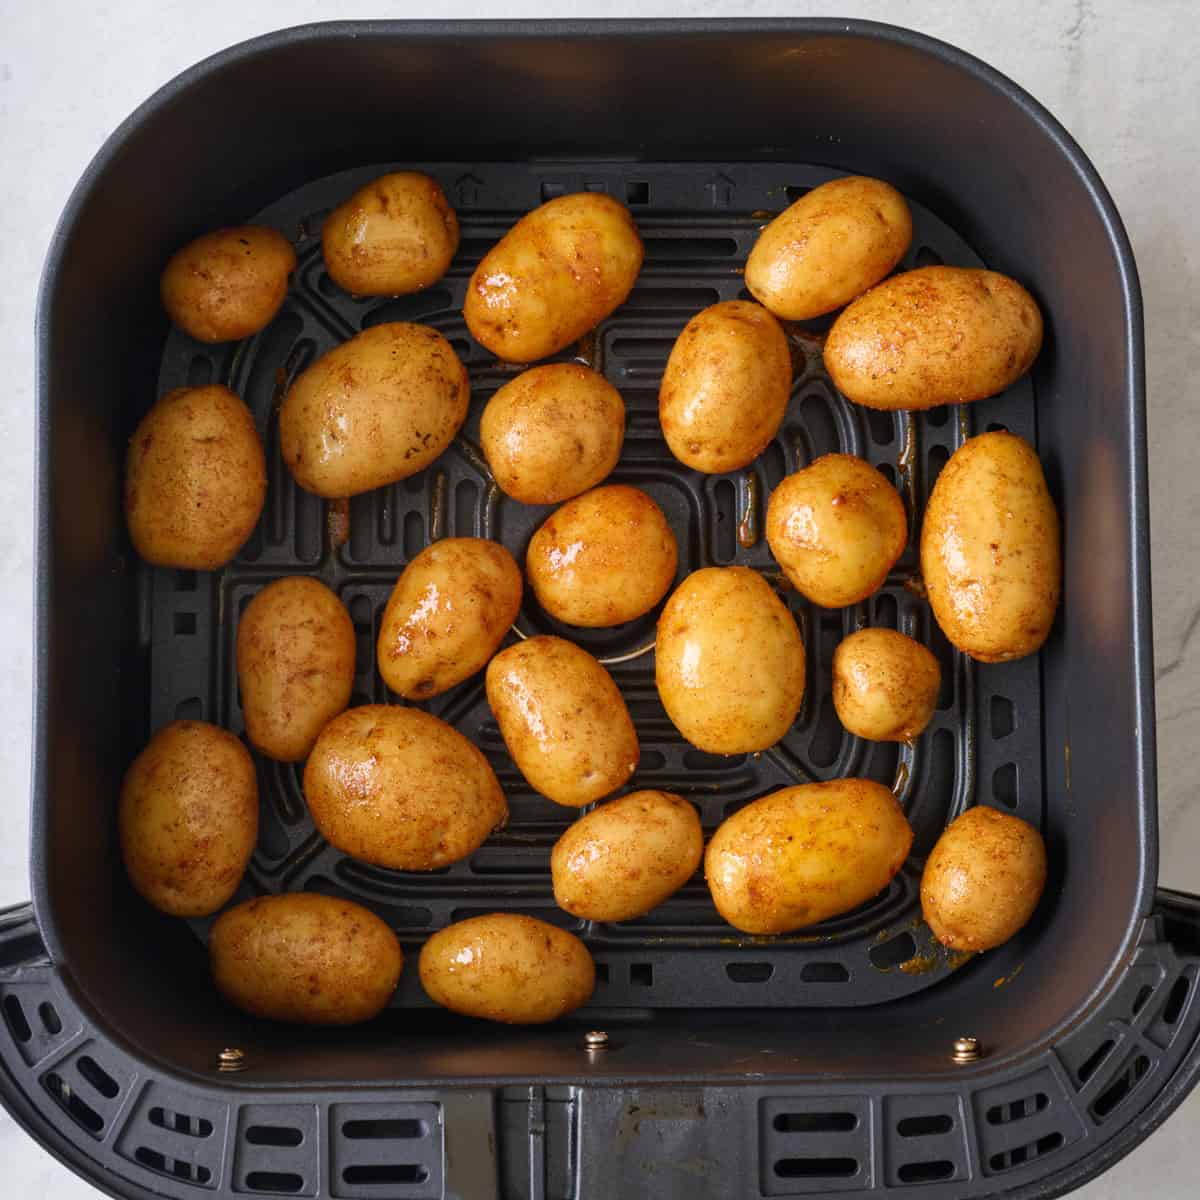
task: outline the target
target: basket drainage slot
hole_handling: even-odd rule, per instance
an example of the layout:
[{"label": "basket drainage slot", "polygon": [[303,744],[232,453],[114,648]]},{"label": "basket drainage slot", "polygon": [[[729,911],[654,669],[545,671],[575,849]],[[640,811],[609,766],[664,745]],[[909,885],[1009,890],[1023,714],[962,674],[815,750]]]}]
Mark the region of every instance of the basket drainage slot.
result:
[{"label": "basket drainage slot", "polygon": [[258,1145],[278,1147],[295,1147],[300,1145],[303,1140],[302,1130],[292,1127],[261,1125],[253,1125],[246,1130],[246,1141],[253,1145]]},{"label": "basket drainage slot", "polygon": [[44,1079],[44,1085],[49,1093],[76,1122],[92,1134],[99,1135],[104,1127],[104,1119],[89,1105],[80,1098],[71,1086],[56,1073],[50,1073]]},{"label": "basket drainage slot", "polygon": [[1030,1144],[992,1155],[989,1161],[989,1168],[994,1172],[1002,1172],[1023,1164],[1058,1149],[1063,1146],[1065,1139],[1061,1132],[1056,1132],[1046,1135]]},{"label": "basket drainage slot", "polygon": [[1178,1021],[1183,1010],[1189,988],[1189,982],[1186,976],[1180,976],[1175,982],[1172,987],[1162,1013],[1162,1021],[1168,1025],[1173,1025]]},{"label": "basket drainage slot", "polygon": [[[945,1134],[951,1131],[954,1125],[953,1118],[946,1114],[932,1114],[906,1118],[899,1121],[897,1125],[897,1131],[901,1137],[912,1138]],[[919,1164],[926,1166],[931,1164]]]},{"label": "basket drainage slot", "polygon": [[1039,1092],[1032,1096],[989,1107],[986,1113],[987,1123],[994,1125],[1003,1125],[1018,1121],[1041,1112],[1049,1107],[1050,1100],[1047,1094]]},{"label": "basket drainage slot", "polygon": [[800,977],[803,982],[818,983],[841,983],[848,982],[850,978],[850,972],[843,964],[835,962],[816,962],[807,964],[801,969]]},{"label": "basket drainage slot", "polygon": [[858,1174],[859,1166],[857,1160],[847,1157],[805,1157],[779,1159],[774,1164],[774,1174],[781,1178],[848,1178]]},{"label": "basket drainage slot", "polygon": [[46,1033],[52,1036],[56,1036],[63,1030],[62,1021],[52,1003],[47,1000],[38,1006],[39,1017]]},{"label": "basket drainage slot", "polygon": [[731,981],[742,983],[759,983],[768,982],[774,973],[774,965],[768,962],[733,962],[726,964],[726,973]]},{"label": "basket drainage slot", "polygon": [[120,1088],[117,1082],[91,1057],[86,1055],[79,1058],[77,1065],[79,1072],[87,1082],[93,1086],[99,1094],[108,1099],[113,1099],[119,1094]]},{"label": "basket drainage slot", "polygon": [[428,1177],[428,1168],[422,1164],[371,1164],[346,1167],[342,1173],[343,1181],[350,1184],[408,1184],[425,1182]]},{"label": "basket drainage slot", "polygon": [[249,1173],[245,1180],[245,1187],[252,1191],[273,1193],[292,1194],[300,1191],[304,1185],[304,1178],[296,1173],[258,1171]]},{"label": "basket drainage slot", "polygon": [[135,1149],[134,1158],[138,1163],[159,1174],[190,1182],[205,1184],[211,1179],[211,1170],[205,1166],[171,1158],[144,1145]]},{"label": "basket drainage slot", "polygon": [[10,994],[4,997],[3,1005],[6,1021],[13,1036],[18,1042],[26,1043],[32,1039],[32,1031],[19,1000],[15,995]]},{"label": "basket drainage slot", "polygon": [[184,1113],[178,1113],[156,1106],[149,1110],[148,1119],[151,1124],[168,1131],[175,1132],[198,1138],[206,1138],[212,1135],[213,1129],[212,1122],[202,1117],[192,1117]]},{"label": "basket drainage slot", "polygon": [[955,1164],[947,1159],[927,1162],[908,1163],[901,1166],[897,1172],[899,1181],[904,1184],[910,1184],[932,1182],[949,1179],[955,1174]]},{"label": "basket drainage slot", "polygon": [[1148,1055],[1142,1054],[1137,1056],[1097,1098],[1091,1106],[1091,1113],[1098,1119],[1103,1119],[1110,1115],[1129,1095],[1149,1071],[1151,1064]]},{"label": "basket drainage slot", "polygon": [[429,1132],[426,1122],[418,1119],[387,1119],[369,1120],[363,1119],[347,1121],[341,1128],[345,1137],[356,1140],[409,1139],[424,1138]]},{"label": "basket drainage slot", "polygon": [[779,1113],[774,1117],[773,1126],[776,1131],[784,1133],[820,1133],[849,1132],[858,1128],[859,1120],[855,1113],[823,1112],[801,1112],[797,1113]]},{"label": "basket drainage slot", "polygon": [[879,970],[889,970],[911,960],[916,955],[917,949],[915,940],[910,933],[905,932],[869,950],[870,961]]},{"label": "basket drainage slot", "polygon": [[1106,1039],[1097,1049],[1078,1069],[1077,1076],[1080,1083],[1084,1083],[1093,1076],[1098,1068],[1114,1047],[1115,1043],[1112,1039]]}]

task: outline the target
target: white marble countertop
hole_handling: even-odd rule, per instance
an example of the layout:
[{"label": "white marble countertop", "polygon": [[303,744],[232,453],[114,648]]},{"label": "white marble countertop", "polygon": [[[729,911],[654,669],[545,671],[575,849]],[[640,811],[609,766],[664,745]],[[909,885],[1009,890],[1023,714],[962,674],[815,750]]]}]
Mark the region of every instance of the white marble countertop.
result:
[{"label": "white marble countertop", "polygon": [[[636,3],[445,0],[434,8],[407,3],[240,0],[131,0],[83,5],[64,0],[0,0],[0,322],[0,500],[0,711],[9,734],[0,741],[0,807],[8,833],[0,842],[0,905],[27,899],[28,788],[31,669],[33,382],[32,326],[36,286],[46,245],[69,190],[105,137],[146,95],[201,57],[261,32],[310,21],[352,17],[693,16],[854,15],[911,26],[970,50],[1016,80],[1051,109],[1084,146],[1114,194],[1135,246],[1145,299],[1149,395],[1155,634],[1163,884],[1200,892],[1200,809],[1191,775],[1191,753],[1200,742],[1200,407],[1200,206],[1200,73],[1195,60],[1195,6],[1190,0],[1133,4],[1106,0],[1007,0],[1002,4],[965,4],[960,0],[758,3],[753,0],[640,0]],[[1200,1089],[1147,1143],[1077,1195],[1088,1200],[1142,1196],[1179,1200],[1195,1196],[1200,1163]],[[82,1200],[98,1193],[62,1168],[0,1112],[0,1160],[6,1195],[28,1200]]]}]

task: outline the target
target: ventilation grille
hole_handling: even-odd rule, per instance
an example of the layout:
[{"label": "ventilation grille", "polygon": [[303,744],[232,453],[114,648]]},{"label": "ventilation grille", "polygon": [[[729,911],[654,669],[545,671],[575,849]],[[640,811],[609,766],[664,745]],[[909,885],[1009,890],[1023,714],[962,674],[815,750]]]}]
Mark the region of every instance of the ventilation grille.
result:
[{"label": "ventilation grille", "polygon": [[955,1094],[889,1096],[884,1099],[884,1135],[885,1176],[888,1186],[903,1187],[968,1179],[968,1150],[961,1101]]},{"label": "ventilation grille", "polygon": [[443,1192],[443,1141],[440,1105],[417,1103],[413,1104],[336,1104],[330,1110],[331,1141],[332,1195],[349,1200],[368,1200],[375,1197],[388,1200],[440,1199]]},{"label": "ventilation grille", "polygon": [[833,1097],[821,1099],[768,1099],[761,1101],[759,1121],[760,1135],[761,1190],[764,1195],[821,1195],[834,1192],[867,1190],[874,1186],[873,1145],[870,1100],[865,1097]]},{"label": "ventilation grille", "polygon": [[319,1191],[318,1165],[320,1140],[319,1109],[314,1105],[257,1105],[245,1105],[238,1113],[237,1134],[234,1152],[234,1175],[236,1190],[252,1194],[310,1196]]},{"label": "ventilation grille", "polygon": [[223,1158],[228,1109],[225,1103],[197,1095],[185,1094],[153,1081],[141,1091],[116,1143],[117,1152],[125,1159],[159,1176],[206,1188],[215,1188],[219,1185]]},{"label": "ventilation grille", "polygon": [[126,1068],[102,1054],[89,1043],[41,1075],[41,1082],[46,1091],[79,1128],[98,1140],[103,1136],[122,1107],[131,1078]]}]

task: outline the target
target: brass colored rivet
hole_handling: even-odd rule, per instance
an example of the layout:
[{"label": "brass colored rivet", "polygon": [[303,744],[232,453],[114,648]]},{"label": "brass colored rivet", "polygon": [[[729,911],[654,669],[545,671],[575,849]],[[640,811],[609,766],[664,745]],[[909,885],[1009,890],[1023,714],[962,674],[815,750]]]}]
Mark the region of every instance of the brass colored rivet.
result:
[{"label": "brass colored rivet", "polygon": [[247,1065],[244,1052],[240,1049],[227,1047],[220,1051],[217,1057],[217,1069],[223,1073],[231,1073],[244,1071]]},{"label": "brass colored rivet", "polygon": [[609,1040],[607,1032],[603,1031],[595,1030],[585,1033],[584,1038],[584,1047],[590,1051],[601,1050],[606,1048]]},{"label": "brass colored rivet", "polygon": [[968,1064],[978,1061],[983,1055],[982,1045],[977,1037],[971,1036],[963,1036],[955,1039],[953,1046],[952,1061],[958,1064]]}]

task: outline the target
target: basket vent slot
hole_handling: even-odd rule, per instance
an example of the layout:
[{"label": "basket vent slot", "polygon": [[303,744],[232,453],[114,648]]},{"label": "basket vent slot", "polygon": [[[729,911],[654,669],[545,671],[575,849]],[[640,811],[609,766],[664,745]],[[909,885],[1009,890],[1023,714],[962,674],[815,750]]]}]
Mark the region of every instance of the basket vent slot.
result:
[{"label": "basket vent slot", "polygon": [[1185,976],[1180,976],[1172,986],[1162,1013],[1161,1019],[1164,1024],[1171,1026],[1177,1023],[1183,1011],[1189,989],[1189,979]]},{"label": "basket vent slot", "polygon": [[630,967],[630,982],[634,985],[648,987],[653,986],[653,966],[649,963],[633,963]]},{"label": "basket vent slot", "polygon": [[953,1129],[954,1121],[949,1114],[932,1114],[904,1118],[897,1123],[897,1131],[901,1137],[910,1138],[915,1138],[946,1134]]},{"label": "basket vent slot", "polygon": [[774,973],[774,964],[767,962],[732,962],[725,965],[726,974],[730,980],[740,983],[764,983],[770,980]]},{"label": "basket vent slot", "polygon": [[986,1121],[992,1125],[1005,1125],[1026,1119],[1044,1111],[1050,1104],[1050,1097],[1042,1091],[1026,1097],[989,1107],[986,1112]]},{"label": "basket vent slot", "polygon": [[850,981],[850,972],[843,964],[835,962],[816,962],[805,964],[801,970],[800,977],[803,982],[818,983],[842,983]]},{"label": "basket vent slot", "polygon": [[300,1192],[304,1185],[304,1177],[292,1172],[268,1171],[256,1171],[248,1174],[245,1180],[245,1186],[251,1191],[273,1194],[294,1194]]},{"label": "basket vent slot", "polygon": [[250,1144],[255,1145],[289,1148],[299,1146],[303,1140],[303,1134],[301,1130],[293,1127],[266,1125],[252,1125],[246,1131],[246,1139]]},{"label": "basket vent slot", "polygon": [[955,1164],[949,1160],[942,1159],[934,1161],[907,1163],[899,1167],[897,1174],[899,1181],[903,1184],[911,1184],[935,1182],[951,1178],[956,1172]]},{"label": "basket vent slot", "polygon": [[99,1094],[108,1099],[113,1099],[120,1093],[120,1087],[116,1080],[90,1056],[84,1055],[79,1058],[77,1065],[79,1072],[87,1082],[93,1086]]},{"label": "basket vent slot", "polygon": [[1115,1043],[1113,1039],[1106,1039],[1080,1066],[1077,1071],[1077,1079],[1080,1084],[1086,1083],[1094,1074],[1114,1047]]},{"label": "basket vent slot", "polygon": [[31,1040],[33,1033],[19,999],[15,994],[10,993],[4,997],[3,1004],[5,1019],[12,1036],[20,1043],[26,1043]]},{"label": "basket vent slot", "polygon": [[160,1106],[156,1106],[149,1109],[147,1116],[150,1124],[170,1132],[174,1132],[197,1138],[206,1138],[212,1135],[213,1123],[204,1117],[194,1117],[185,1113],[171,1111]]},{"label": "basket vent slot", "polygon": [[167,1156],[153,1148],[143,1146],[135,1149],[134,1158],[139,1164],[158,1174],[191,1183],[206,1184],[211,1180],[212,1174],[209,1168],[201,1164],[194,1164]]},{"label": "basket vent slot", "polygon": [[406,1104],[357,1104],[335,1105],[332,1111],[333,1124],[332,1167],[336,1195],[351,1197],[441,1197],[443,1190],[443,1151],[439,1105],[431,1103]]},{"label": "basket vent slot", "polygon": [[992,1172],[1000,1173],[1022,1165],[1057,1150],[1063,1146],[1064,1138],[1061,1132],[1052,1132],[1026,1145],[993,1154],[989,1159],[989,1167]]},{"label": "basket vent slot", "polygon": [[915,940],[910,933],[905,932],[870,949],[869,954],[870,961],[879,970],[889,970],[911,960],[916,955],[917,949]]},{"label": "basket vent slot", "polygon": [[76,1123],[93,1135],[97,1136],[103,1131],[105,1123],[103,1117],[90,1105],[80,1098],[74,1088],[56,1072],[50,1072],[44,1078],[43,1083],[48,1092]]},{"label": "basket vent slot", "polygon": [[1000,695],[992,695],[990,702],[990,719],[991,735],[994,740],[998,740],[1008,736],[1012,733],[1015,727],[1014,703],[1007,697]]},{"label": "basket vent slot", "polygon": [[1016,808],[1018,797],[1018,769],[1016,763],[1007,763],[997,768],[993,773],[992,782],[993,797],[998,803],[1011,810]]},{"label": "basket vent slot", "polygon": [[848,1157],[796,1157],[777,1160],[774,1164],[774,1173],[781,1178],[820,1179],[845,1179],[857,1175],[860,1170],[858,1160]]},{"label": "basket vent slot", "polygon": [[54,1037],[62,1032],[63,1026],[61,1019],[54,1005],[49,1001],[44,1001],[38,1007],[39,1018],[45,1031],[49,1036]]},{"label": "basket vent slot", "polygon": [[1150,984],[1143,984],[1140,988],[1132,1003],[1131,1010],[1131,1015],[1135,1016],[1144,1008],[1146,1003],[1154,993],[1154,987]]},{"label": "basket vent slot", "polygon": [[842,1112],[781,1112],[774,1117],[772,1125],[776,1131],[784,1133],[816,1133],[849,1132],[855,1130],[859,1124],[859,1119],[856,1113]]},{"label": "basket vent slot", "polygon": [[429,1178],[429,1170],[424,1164],[372,1164],[347,1167],[341,1175],[345,1183],[374,1185],[423,1183]]},{"label": "basket vent slot", "polygon": [[343,1134],[352,1140],[405,1139],[428,1137],[429,1129],[428,1124],[421,1119],[393,1119],[351,1120],[343,1124]]},{"label": "basket vent slot", "polygon": [[626,203],[630,205],[636,204],[641,205],[649,204],[651,197],[650,185],[648,181],[628,180],[625,186]]},{"label": "basket vent slot", "polygon": [[1110,1116],[1128,1097],[1149,1072],[1151,1067],[1151,1061],[1147,1055],[1143,1053],[1137,1055],[1125,1066],[1092,1103],[1089,1111],[1098,1120],[1103,1120]]}]

